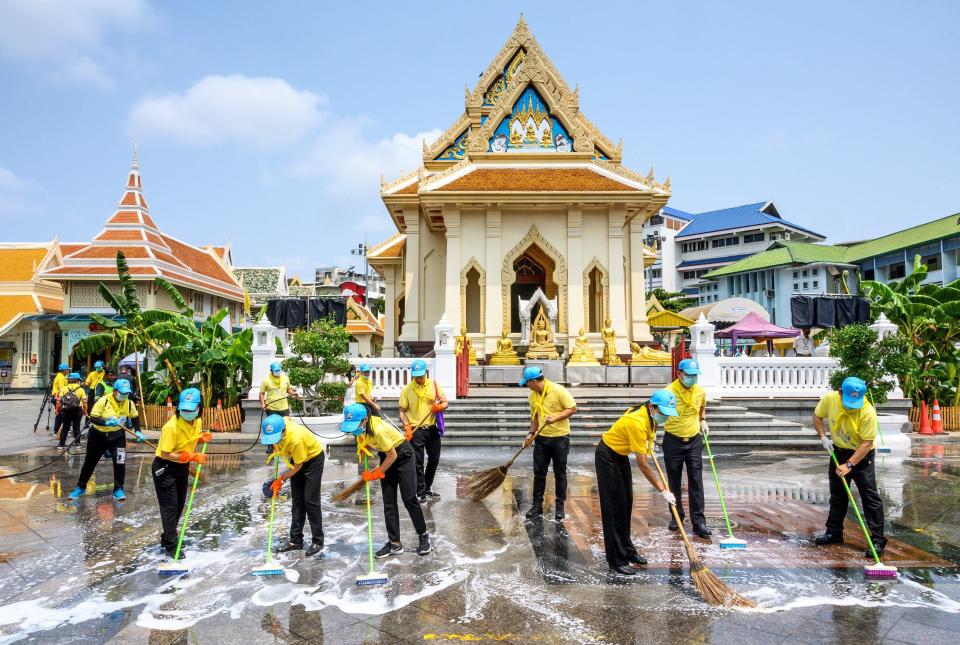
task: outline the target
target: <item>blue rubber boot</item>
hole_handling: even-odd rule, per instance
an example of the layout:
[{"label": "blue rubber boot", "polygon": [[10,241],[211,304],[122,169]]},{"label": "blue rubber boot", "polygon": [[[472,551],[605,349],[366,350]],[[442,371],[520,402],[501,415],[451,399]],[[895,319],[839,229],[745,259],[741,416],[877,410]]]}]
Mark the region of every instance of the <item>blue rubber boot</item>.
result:
[{"label": "blue rubber boot", "polygon": [[76,500],[77,499],[85,494],[85,489],[77,487],[72,491],[68,494],[68,498],[72,500]]},{"label": "blue rubber boot", "polygon": [[116,489],[113,494],[113,498],[117,501],[121,501],[126,500],[126,496],[123,490],[121,489]]}]

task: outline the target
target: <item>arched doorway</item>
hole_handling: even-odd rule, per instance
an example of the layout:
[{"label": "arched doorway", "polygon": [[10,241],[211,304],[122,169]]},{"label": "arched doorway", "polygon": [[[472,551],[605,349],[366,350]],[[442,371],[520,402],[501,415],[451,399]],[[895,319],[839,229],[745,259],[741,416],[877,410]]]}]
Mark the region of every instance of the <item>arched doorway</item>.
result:
[{"label": "arched doorway", "polygon": [[[527,300],[535,293],[538,288],[544,292],[548,299],[556,298],[557,287],[552,278],[555,266],[551,258],[535,244],[531,244],[513,263],[515,278],[510,287],[510,332],[519,334],[521,330],[518,302],[520,298]],[[531,320],[537,315],[535,310],[531,316]]]},{"label": "arched doorway", "polygon": [[477,333],[481,332],[481,298],[480,273],[476,267],[471,267],[465,275],[466,280],[465,289],[465,308],[464,315],[466,327],[469,333]]},{"label": "arched doorway", "polygon": [[602,328],[604,316],[606,311],[602,281],[602,275],[599,268],[595,266],[588,274],[588,309],[587,332],[600,332]]}]

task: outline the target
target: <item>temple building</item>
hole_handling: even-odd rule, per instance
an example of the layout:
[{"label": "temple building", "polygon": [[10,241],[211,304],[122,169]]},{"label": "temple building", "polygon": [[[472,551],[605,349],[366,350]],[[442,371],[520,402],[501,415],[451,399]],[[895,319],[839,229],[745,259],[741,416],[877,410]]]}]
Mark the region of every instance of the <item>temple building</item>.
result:
[{"label": "temple building", "polygon": [[434,327],[443,315],[457,328],[465,326],[479,359],[493,352],[504,328],[516,347],[524,347],[533,317],[546,310],[556,343],[566,358],[583,327],[591,345],[602,348],[601,332],[608,317],[616,334],[616,352],[629,355],[629,342],[651,340],[646,314],[644,268],[655,260],[655,253],[643,243],[643,223],[667,203],[671,193],[669,179],[659,183],[652,172],[642,175],[622,166],[622,143],[615,144],[579,111],[579,88],[571,88],[539,46],[523,18],[472,90],[466,90],[464,112],[436,142],[424,146],[422,167],[380,187],[382,200],[398,233],[368,250],[368,261],[386,281],[386,314],[383,354],[416,353],[433,343]]}]

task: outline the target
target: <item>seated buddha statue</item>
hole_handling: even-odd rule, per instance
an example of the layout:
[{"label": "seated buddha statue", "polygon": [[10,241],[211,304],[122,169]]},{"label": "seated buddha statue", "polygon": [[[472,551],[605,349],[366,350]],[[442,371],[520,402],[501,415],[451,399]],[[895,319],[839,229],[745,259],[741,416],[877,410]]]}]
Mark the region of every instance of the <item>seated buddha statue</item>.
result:
[{"label": "seated buddha statue", "polygon": [[508,331],[505,327],[502,331],[501,338],[496,341],[496,350],[491,356],[489,363],[491,365],[520,365],[519,357],[513,346],[512,342],[508,337]]},{"label": "seated buddha statue", "polygon": [[568,364],[569,365],[580,365],[599,366],[600,364],[596,357],[594,352],[590,345],[583,328],[581,328],[574,344]]},{"label": "seated buddha statue", "polygon": [[655,350],[648,346],[641,347],[637,342],[630,342],[631,354],[629,365],[652,366],[668,366],[672,364],[672,355],[668,352]]},{"label": "seated buddha statue", "polygon": [[554,360],[559,359],[559,354],[556,349],[552,333],[547,324],[546,318],[542,308],[535,319],[533,331],[531,333],[530,343],[525,357],[529,359]]},{"label": "seated buddha statue", "polygon": [[605,365],[622,365],[622,361],[617,354],[615,344],[616,335],[610,319],[606,317],[601,334],[604,344],[603,356],[601,362]]}]

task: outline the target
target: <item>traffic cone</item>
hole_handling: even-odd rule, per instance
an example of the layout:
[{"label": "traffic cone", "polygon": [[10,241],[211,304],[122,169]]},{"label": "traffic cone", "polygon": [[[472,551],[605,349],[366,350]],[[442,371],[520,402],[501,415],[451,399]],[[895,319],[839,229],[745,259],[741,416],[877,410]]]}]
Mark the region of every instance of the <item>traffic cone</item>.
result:
[{"label": "traffic cone", "polygon": [[166,402],[166,407],[167,419],[171,418],[174,414],[174,409],[173,409],[171,397],[168,396]]},{"label": "traffic cone", "polygon": [[920,414],[920,426],[918,434],[925,435],[931,435],[933,432],[927,410],[927,407],[925,401],[921,401]]},{"label": "traffic cone", "polygon": [[938,400],[936,398],[933,403],[932,414],[932,430],[933,434],[943,434],[945,433],[942,421],[941,412]]}]

